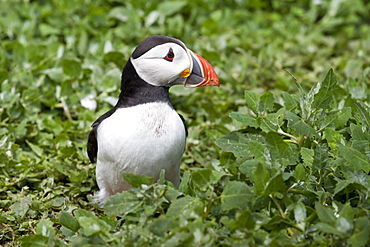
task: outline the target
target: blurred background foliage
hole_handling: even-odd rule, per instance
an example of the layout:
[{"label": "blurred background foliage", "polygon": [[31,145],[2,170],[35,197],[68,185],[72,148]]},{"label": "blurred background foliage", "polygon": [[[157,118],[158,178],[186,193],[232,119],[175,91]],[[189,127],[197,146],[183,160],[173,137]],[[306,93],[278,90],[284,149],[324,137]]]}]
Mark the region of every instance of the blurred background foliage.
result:
[{"label": "blurred background foliage", "polygon": [[221,88],[201,88],[193,90],[177,87],[171,88],[171,99],[176,109],[185,117],[189,132],[186,151],[183,161],[182,172],[200,168],[214,168],[232,161],[231,154],[222,152],[214,143],[216,139],[240,128],[242,124],[228,117],[230,112],[248,113],[244,97],[244,90],[260,93],[271,91],[279,102],[282,92],[295,93],[297,89],[291,75],[297,78],[303,88],[308,89],[316,82],[323,79],[328,69],[333,68],[343,91],[336,90],[337,98],[346,97],[345,105],[358,99],[369,103],[370,65],[370,2],[366,0],[309,0],[297,1],[287,0],[251,1],[235,0],[158,1],[78,0],[61,1],[45,0],[1,0],[0,5],[0,201],[1,244],[9,244],[20,236],[30,233],[40,218],[55,218],[60,209],[71,209],[76,207],[91,208],[96,207],[86,198],[97,190],[93,164],[89,164],[86,154],[86,142],[91,123],[99,116],[112,107],[119,93],[121,70],[135,47],[146,37],[152,35],[166,35],[181,39],[189,48],[206,58],[215,67],[221,82]]}]

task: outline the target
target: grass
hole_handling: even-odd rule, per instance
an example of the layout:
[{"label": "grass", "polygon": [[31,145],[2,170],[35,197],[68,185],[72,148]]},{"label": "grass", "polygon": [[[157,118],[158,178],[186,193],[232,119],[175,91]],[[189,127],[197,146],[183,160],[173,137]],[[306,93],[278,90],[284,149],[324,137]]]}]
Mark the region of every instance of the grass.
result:
[{"label": "grass", "polygon": [[[5,1],[0,1],[0,206],[0,244],[4,246],[86,246],[90,245],[169,246],[203,245],[208,246],[264,246],[327,246],[340,245],[365,246],[369,244],[369,225],[370,119],[369,115],[370,51],[369,3],[365,1],[228,1],[166,1],[162,2],[97,0],[49,1]],[[193,90],[177,87],[171,88],[171,99],[176,109],[185,117],[189,132],[182,168],[182,182],[178,191],[162,180],[153,186],[140,176],[132,178],[138,188],[112,197],[103,210],[91,201],[91,197],[98,189],[95,182],[95,165],[89,163],[86,153],[86,142],[91,123],[111,107],[119,93],[121,70],[135,46],[148,36],[157,34],[178,37],[191,49],[204,57],[215,67],[221,82],[221,88],[201,88]]]}]

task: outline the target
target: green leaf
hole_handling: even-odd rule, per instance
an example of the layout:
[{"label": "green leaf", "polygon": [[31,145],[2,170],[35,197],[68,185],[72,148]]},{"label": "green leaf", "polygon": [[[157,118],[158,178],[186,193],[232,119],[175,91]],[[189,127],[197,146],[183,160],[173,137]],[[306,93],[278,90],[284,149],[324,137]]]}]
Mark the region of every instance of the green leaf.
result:
[{"label": "green leaf", "polygon": [[279,128],[279,125],[276,124],[276,122],[272,122],[271,119],[268,119],[269,114],[265,117],[259,117],[257,118],[257,122],[259,126],[262,130],[262,131],[266,133],[273,132],[277,132]]},{"label": "green leaf", "polygon": [[301,202],[297,202],[294,207],[294,218],[297,224],[301,229],[305,229],[307,215],[307,211],[305,205]]},{"label": "green leaf", "polygon": [[65,74],[72,77],[73,78],[79,77],[81,75],[82,69],[81,63],[79,60],[75,59],[63,59],[62,62],[62,67],[64,74]]},{"label": "green leaf", "polygon": [[154,234],[158,236],[163,237],[170,231],[177,226],[177,222],[173,219],[172,219],[165,215],[162,215],[152,223],[149,227],[150,231],[154,233]]},{"label": "green leaf", "polygon": [[265,115],[269,112],[273,110],[274,104],[274,97],[272,93],[271,92],[267,92],[262,95],[258,95],[258,94],[251,91],[245,91],[245,97],[247,105],[257,116],[263,116]]},{"label": "green leaf", "polygon": [[338,132],[333,129],[329,128],[326,128],[324,131],[324,136],[326,139],[330,148],[333,152],[337,154],[339,150],[337,144],[340,143],[344,143],[344,139],[342,135]]},{"label": "green leaf", "polygon": [[76,218],[81,217],[85,217],[96,218],[97,220],[97,216],[94,213],[84,209],[77,209],[73,211],[73,213]]},{"label": "green leaf", "polygon": [[287,111],[291,111],[295,109],[298,105],[297,101],[294,97],[294,95],[292,95],[284,91],[283,90],[282,94],[284,101],[284,106]]},{"label": "green leaf", "polygon": [[255,189],[257,194],[260,195],[262,194],[266,186],[270,179],[270,175],[268,171],[264,166],[259,163],[258,162],[257,168],[254,173],[253,176]]},{"label": "green leaf", "polygon": [[260,126],[259,125],[256,118],[252,117],[252,116],[240,113],[235,112],[231,112],[233,113],[230,113],[230,117],[234,119],[247,125],[248,126],[256,128]]},{"label": "green leaf", "polygon": [[240,211],[242,212],[238,211],[237,212],[235,216],[235,219],[227,217],[228,216],[223,216],[220,221],[223,225],[227,226],[231,231],[234,231],[238,229],[243,230],[243,229],[247,229],[251,230],[253,229],[255,225],[255,221],[251,213],[247,208],[246,210]]},{"label": "green leaf", "polygon": [[[21,101],[23,106],[31,112],[35,112],[35,113],[40,111],[40,102],[41,98],[40,95],[40,91],[37,89],[28,89],[23,91]],[[25,121],[26,119],[25,118],[22,122],[27,121]]]},{"label": "green leaf", "polygon": [[68,176],[71,182],[76,184],[80,184],[85,182],[88,176],[87,172],[86,170],[82,170],[80,171],[73,171],[69,172]]},{"label": "green leaf", "polygon": [[321,142],[315,147],[314,152],[314,160],[313,165],[316,169],[320,171],[320,172],[324,170],[324,169],[328,164],[328,159],[329,157],[327,144],[323,142]]},{"label": "green leaf", "polygon": [[40,72],[46,74],[49,78],[57,82],[62,82],[64,78],[63,72],[62,68],[49,68],[51,69],[47,69]]},{"label": "green leaf", "polygon": [[38,223],[36,229],[36,234],[43,235],[41,236],[49,237],[50,233],[54,231],[53,226],[53,222],[52,222],[48,219],[41,219]]},{"label": "green leaf", "polygon": [[51,202],[53,207],[60,207],[64,205],[65,203],[65,197],[61,197],[57,196],[58,197],[53,198]]},{"label": "green leaf", "polygon": [[333,126],[334,121],[338,118],[338,113],[336,112],[331,112],[327,114],[324,114],[324,116],[316,121],[315,124],[316,125],[318,130],[317,132],[321,132],[322,131],[329,126]]},{"label": "green leaf", "polygon": [[169,1],[167,2],[163,2],[158,5],[158,11],[164,16],[170,16],[174,14],[179,11],[187,5],[187,2],[185,1]]},{"label": "green leaf", "polygon": [[[188,1],[182,0],[160,1],[77,0],[69,1],[2,0],[0,4],[0,222],[0,245],[13,246],[261,246],[369,246],[369,192],[370,174],[360,168],[358,152],[370,159],[369,109],[370,93],[368,1],[256,1]],[[181,86],[171,87],[170,94],[174,108],[185,117],[189,133],[182,163],[180,191],[173,189],[162,171],[157,183],[150,186],[139,185],[152,182],[132,178],[138,187],[110,197],[103,210],[92,199],[97,190],[95,164],[89,164],[86,154],[86,143],[91,124],[114,105],[118,97],[122,69],[130,55],[143,39],[154,34],[164,34],[181,39],[188,48],[207,59],[219,75],[222,87],[185,88]],[[317,200],[335,216],[334,224],[321,221],[315,208]],[[247,194],[231,190],[233,183],[241,183]],[[332,63],[338,70],[337,85],[332,71],[324,67]],[[86,109],[85,101],[93,98],[98,109]],[[284,71],[287,67],[299,78],[292,80]],[[322,83],[314,83],[323,71]],[[223,135],[216,143],[226,152],[221,151],[213,142]],[[73,121],[68,121],[66,115],[71,115]]]},{"label": "green leaf", "polygon": [[43,236],[39,234],[32,234],[34,235],[22,236],[23,237],[19,238],[20,242],[21,240],[22,246],[37,247],[45,247],[47,243],[48,239],[48,237]]},{"label": "green leaf", "polygon": [[107,234],[108,232],[111,228],[106,222],[100,219],[91,212],[90,212],[86,210],[78,209],[74,211],[75,215],[79,225],[82,229],[83,233],[87,236],[89,236],[93,235],[97,233]]},{"label": "green leaf", "polygon": [[[356,80],[352,78],[348,78],[346,88],[352,99],[365,100],[367,97],[367,88],[366,84],[361,83],[361,79]],[[355,69],[354,69],[355,71],[357,70]]]},{"label": "green leaf", "polygon": [[59,34],[60,30],[59,29],[44,23],[41,23],[39,27],[40,33],[41,31],[42,36],[45,36],[53,34]]},{"label": "green leaf", "polygon": [[318,196],[318,194],[316,192],[308,190],[301,190],[291,189],[290,188],[289,193],[303,195],[310,198],[317,198]]},{"label": "green leaf", "polygon": [[324,223],[331,225],[334,225],[336,220],[333,210],[326,206],[323,206],[320,202],[316,201],[315,204],[315,209],[319,219],[321,221]]},{"label": "green leaf", "polygon": [[295,179],[296,178],[297,181],[303,180],[307,177],[305,168],[303,164],[298,164],[295,168],[293,175]]},{"label": "green leaf", "polygon": [[368,157],[357,150],[350,147],[345,146],[341,144],[338,144],[338,147],[340,151],[340,155],[345,158],[346,161],[351,164],[363,170],[367,173],[370,171],[370,160]]},{"label": "green leaf", "polygon": [[284,192],[287,190],[287,186],[286,186],[281,173],[279,173],[272,177],[268,183],[263,194],[263,196],[268,196],[275,193],[276,192]]},{"label": "green leaf", "polygon": [[368,131],[364,131],[361,125],[350,124],[351,135],[354,140],[365,140],[370,141],[370,137],[369,133],[366,132]]},{"label": "green leaf", "polygon": [[339,180],[335,186],[335,189],[333,194],[335,195],[344,190],[349,193],[356,189],[361,190],[367,190],[367,187],[361,184],[356,182],[352,182],[347,180]]},{"label": "green leaf", "polygon": [[39,147],[39,146],[32,143],[27,140],[26,141],[26,142],[30,147],[35,154],[40,157],[44,156],[43,155],[43,149]]},{"label": "green leaf", "polygon": [[236,215],[236,222],[235,222],[239,229],[241,229],[245,228],[250,230],[254,229],[255,223],[255,221],[251,213],[248,209],[246,209],[239,214],[238,212]]},{"label": "green leaf", "polygon": [[351,147],[356,150],[357,150],[362,153],[365,153],[366,154],[370,152],[370,141],[366,140],[354,140],[352,141],[352,145]]},{"label": "green leaf", "polygon": [[187,215],[191,217],[198,216],[202,216],[203,214],[204,205],[200,199],[188,196],[186,196],[172,202],[172,203],[169,208],[167,214],[170,216],[178,217],[180,215]]},{"label": "green leaf", "polygon": [[163,185],[166,183],[165,176],[165,169],[162,169],[160,172],[159,179],[157,181],[158,184]]},{"label": "green leaf", "polygon": [[84,234],[87,236],[90,236],[103,230],[97,219],[92,218],[83,216],[77,218],[78,222],[82,229]]},{"label": "green leaf", "polygon": [[59,215],[59,220],[60,224],[69,229],[75,232],[77,232],[80,227],[80,226],[77,220],[67,212],[65,211],[61,211]]},{"label": "green leaf", "polygon": [[123,175],[123,180],[130,184],[131,185],[135,188],[137,188],[141,186],[142,184],[146,185],[150,185],[154,183],[154,178],[152,177],[144,176],[146,175],[135,174],[123,171],[122,173]]},{"label": "green leaf", "polygon": [[187,170],[183,175],[181,181],[180,186],[179,184],[179,188],[178,190],[183,193],[187,193],[189,189],[190,174]]},{"label": "green leaf", "polygon": [[0,82],[3,82],[6,78],[7,80],[8,75],[8,71],[3,69],[0,69]]},{"label": "green leaf", "polygon": [[212,172],[210,169],[204,169],[191,173],[192,183],[196,188],[201,190],[208,189],[208,188],[211,184],[211,180]]},{"label": "green leaf", "polygon": [[[261,125],[260,127],[263,131],[267,133],[267,132],[272,131],[277,132],[279,129],[284,123],[285,114],[285,110],[284,108],[280,108],[276,113],[270,113],[265,116],[266,117],[261,117],[257,119],[262,122],[259,124]],[[264,119],[263,120],[263,121],[260,120]]]},{"label": "green leaf", "polygon": [[333,72],[333,69],[330,69],[327,74],[323,82],[322,83],[318,83],[318,89],[319,87],[318,93],[315,94],[313,104],[312,102],[312,107],[315,108],[321,108],[325,109],[329,106],[329,102],[333,97],[333,92],[335,88],[337,81]]},{"label": "green leaf", "polygon": [[13,212],[14,210],[15,215],[23,217],[27,212],[29,209],[30,205],[32,201],[32,198],[30,197],[26,197],[19,199],[18,202],[17,202],[10,206],[10,208]]},{"label": "green leaf", "polygon": [[211,185],[217,183],[218,181],[224,174],[220,172],[215,171],[208,169],[204,169],[193,172],[191,175],[191,179],[192,183],[197,189],[202,190],[209,189]]},{"label": "green leaf", "polygon": [[346,203],[340,212],[339,216],[342,217],[343,217],[350,221],[353,221],[354,217],[354,211],[350,204],[351,203]]},{"label": "green leaf", "polygon": [[360,217],[355,220],[355,221],[353,234],[351,235],[349,239],[349,244],[350,242],[351,246],[365,246],[368,244],[370,233],[370,221],[368,217]]},{"label": "green leaf", "polygon": [[247,106],[254,112],[254,114],[258,115],[258,103],[260,99],[260,95],[254,92],[250,91],[245,91],[245,97]]},{"label": "green leaf", "polygon": [[289,146],[280,135],[276,134],[278,133],[269,132],[266,136],[266,141],[267,141],[270,152],[273,156],[273,159],[280,159],[284,157],[289,147]]},{"label": "green leaf", "polygon": [[80,34],[79,41],[78,40],[77,50],[79,55],[82,56],[86,55],[87,50],[89,41],[87,32],[84,30],[82,30]]},{"label": "green leaf", "polygon": [[302,135],[309,136],[319,137],[315,130],[316,129],[314,129],[306,123],[299,117],[293,113],[292,113],[288,111],[287,110],[286,115],[288,122],[288,127],[294,129],[297,133]]},{"label": "green leaf", "polygon": [[333,234],[338,236],[342,236],[342,233],[336,229],[336,228],[329,224],[321,222],[320,222],[316,224],[315,223],[315,227],[320,231],[322,231],[326,233]]},{"label": "green leaf", "polygon": [[358,101],[354,103],[357,110],[356,119],[358,119],[369,131],[370,125],[370,113],[369,115],[370,108],[366,106],[363,102],[359,101]]},{"label": "green leaf", "polygon": [[184,195],[182,193],[175,189],[168,187],[167,188],[165,192],[164,196],[167,200],[172,201],[179,197],[180,195]]},{"label": "green leaf", "polygon": [[235,154],[237,156],[248,157],[250,154],[248,142],[249,141],[245,134],[241,131],[234,131],[236,132],[231,132],[227,135],[216,140],[216,144],[220,147],[225,151],[231,152]]},{"label": "green leaf", "polygon": [[335,226],[338,231],[343,235],[349,234],[352,231],[353,227],[352,220],[349,220],[343,217],[338,217],[336,221],[336,222]]},{"label": "green leaf", "polygon": [[141,208],[144,202],[134,194],[129,191],[124,191],[126,192],[119,193],[108,198],[107,202],[104,206],[105,211],[110,214],[119,215],[124,215],[139,209],[140,208]]},{"label": "green leaf", "polygon": [[305,164],[312,165],[314,160],[314,151],[315,150],[311,149],[308,148],[302,147],[300,151],[301,155],[302,158]]},{"label": "green leaf", "polygon": [[228,181],[226,184],[222,193],[220,196],[221,200],[221,209],[225,211],[227,210],[234,209],[238,208],[243,209],[247,206],[250,200],[254,196],[252,192],[248,186],[244,183],[236,181]]},{"label": "green leaf", "polygon": [[267,92],[263,94],[262,94],[259,99],[258,106],[258,111],[259,115],[263,115],[269,113],[267,112],[273,111],[274,103],[274,97],[272,93],[271,92]]},{"label": "green leaf", "polygon": [[[346,76],[352,81],[354,81],[353,78],[357,78],[359,76],[358,69],[358,68],[362,68],[364,60],[363,62],[361,59],[357,59],[356,57],[348,57],[346,60],[346,64],[345,68],[343,68],[344,71]],[[358,85],[358,83],[354,83],[357,85]]]},{"label": "green leaf", "polygon": [[[256,160],[263,162],[266,162],[266,156],[267,150],[265,146],[261,142],[253,140],[250,140],[248,144],[248,148],[249,150]],[[244,157],[246,157],[245,155]]]},{"label": "green leaf", "polygon": [[76,233],[73,231],[72,231],[69,229],[63,226],[61,226],[60,230],[63,235],[67,238],[69,238],[75,235]]},{"label": "green leaf", "polygon": [[265,228],[269,231],[284,229],[288,227],[295,227],[295,225],[291,222],[289,220],[285,219],[280,216],[275,216],[269,220],[264,226],[264,228]]},{"label": "green leaf", "polygon": [[116,64],[116,66],[120,68],[124,62],[125,61],[125,57],[124,56],[121,52],[115,51],[111,51],[105,54],[104,55],[103,60],[106,62],[112,62]]},{"label": "green leaf", "polygon": [[338,128],[342,126],[346,125],[346,124],[351,116],[352,110],[352,108],[350,107],[344,107],[343,109],[339,110],[340,111],[335,114],[337,114],[337,118],[334,122],[335,129],[336,128]]},{"label": "green leaf", "polygon": [[258,160],[252,159],[254,160],[249,160],[245,161],[241,166],[240,164],[239,171],[243,174],[249,176],[254,173],[257,167],[260,163]]},{"label": "green leaf", "polygon": [[61,84],[60,85],[61,90],[60,91],[60,96],[62,97],[66,97],[64,98],[68,97],[73,94],[74,91],[73,86],[73,81],[71,80],[63,80]]}]

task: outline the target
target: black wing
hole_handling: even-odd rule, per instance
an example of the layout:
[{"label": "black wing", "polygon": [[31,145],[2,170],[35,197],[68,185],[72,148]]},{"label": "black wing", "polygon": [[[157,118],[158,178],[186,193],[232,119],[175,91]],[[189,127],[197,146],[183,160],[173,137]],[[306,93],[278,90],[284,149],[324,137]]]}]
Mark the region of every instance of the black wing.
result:
[{"label": "black wing", "polygon": [[186,126],[184,117],[180,114],[178,114],[180,117],[184,125],[185,130],[186,134],[186,138],[188,135],[188,131]]},{"label": "black wing", "polygon": [[96,161],[98,149],[97,136],[97,130],[100,123],[105,119],[111,116],[116,110],[116,108],[114,108],[112,109],[101,116],[93,123],[91,127],[93,128],[90,132],[88,137],[87,150],[88,156],[91,162],[91,163],[95,163]]}]

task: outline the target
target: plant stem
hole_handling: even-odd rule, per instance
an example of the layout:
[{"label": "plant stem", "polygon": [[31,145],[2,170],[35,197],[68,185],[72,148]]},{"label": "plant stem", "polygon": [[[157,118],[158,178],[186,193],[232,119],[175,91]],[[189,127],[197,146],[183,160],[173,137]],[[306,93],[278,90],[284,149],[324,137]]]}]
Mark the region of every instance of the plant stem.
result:
[{"label": "plant stem", "polygon": [[292,139],[294,140],[292,141],[298,145],[299,143],[299,139],[294,136],[290,134],[285,132],[279,128],[277,132],[278,133],[286,136],[291,138]]},{"label": "plant stem", "polygon": [[270,197],[273,201],[276,206],[282,217],[283,218],[285,219],[286,216],[280,205],[274,196],[270,195]]},{"label": "plant stem", "polygon": [[61,99],[61,101],[62,107],[66,116],[69,121],[73,121],[73,120],[70,114],[69,108],[63,96]]},{"label": "plant stem", "polygon": [[[270,197],[273,201],[282,217],[284,220],[286,217],[286,216],[279,203],[273,195],[270,195]],[[287,230],[292,238],[293,236],[294,238],[295,234],[294,231],[289,227],[288,226]]]}]

